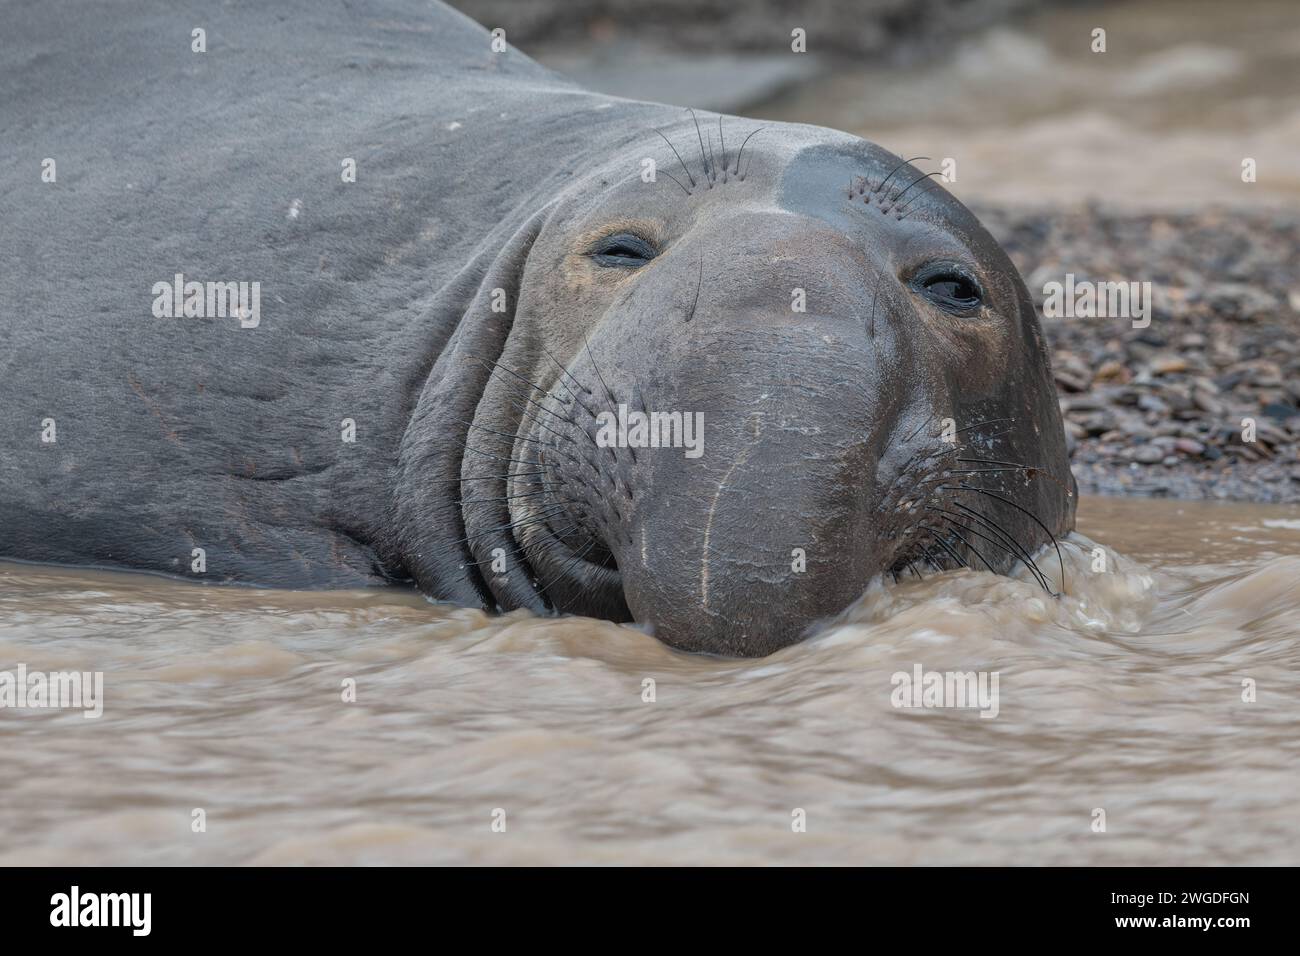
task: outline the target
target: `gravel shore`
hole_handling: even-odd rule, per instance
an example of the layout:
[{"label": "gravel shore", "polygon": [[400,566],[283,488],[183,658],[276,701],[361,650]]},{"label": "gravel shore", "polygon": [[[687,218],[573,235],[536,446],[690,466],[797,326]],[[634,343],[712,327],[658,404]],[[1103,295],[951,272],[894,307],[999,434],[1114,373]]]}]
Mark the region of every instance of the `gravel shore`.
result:
[{"label": "gravel shore", "polygon": [[[1138,329],[1126,318],[1043,318],[1071,448],[1073,468],[1083,492],[1300,503],[1300,213],[1218,210],[1202,213],[1132,215],[1087,206],[1068,210],[1015,211],[981,207],[975,211],[1010,252],[1043,316],[1044,286],[1071,273],[1077,280],[1151,282],[1153,307],[1149,326]],[[1243,419],[1254,421],[1254,441],[1243,440]]]}]

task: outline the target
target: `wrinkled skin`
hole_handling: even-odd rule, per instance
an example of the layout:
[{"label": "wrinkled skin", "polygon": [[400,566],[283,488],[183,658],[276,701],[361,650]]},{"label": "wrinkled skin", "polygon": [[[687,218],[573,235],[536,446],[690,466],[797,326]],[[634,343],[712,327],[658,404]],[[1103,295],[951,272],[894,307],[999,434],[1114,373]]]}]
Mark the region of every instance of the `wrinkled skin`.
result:
[{"label": "wrinkled skin", "polygon": [[[218,5],[191,0],[69,6],[22,0],[0,50],[0,149],[0,405],[0,557],[165,573],[194,581],[316,589],[413,581],[429,597],[474,607],[576,613],[637,622],[680,649],[757,656],[791,643],[850,604],[870,582],[966,563],[1007,573],[1073,524],[1073,489],[1047,356],[1028,296],[1008,259],[965,209],[922,172],[868,142],[830,130],[706,115],[586,92],[511,49],[498,53],[484,28],[429,0]],[[187,280],[262,283],[260,325],[245,329],[228,318],[157,315],[151,290],[180,272]],[[617,407],[704,416],[702,454],[688,458],[682,448],[603,447],[597,416]],[[207,25],[213,52],[192,54],[185,37],[195,22]],[[58,158],[58,181],[41,180],[41,157]]]},{"label": "wrinkled skin", "polygon": [[[774,125],[722,162],[724,134],[713,116],[702,118],[710,137],[687,165],[651,136],[573,184],[540,219],[522,270],[516,319],[491,369],[478,362],[483,384],[467,434],[470,451],[446,461],[464,480],[438,489],[462,516],[468,540],[457,563],[502,608],[553,609],[640,622],[677,648],[731,655],[762,655],[793,642],[850,604],[875,576],[964,563],[1005,572],[1073,523],[1075,497],[1047,355],[1027,291],[1006,256],[966,209],[911,166],[866,141],[816,128]],[[621,404],[637,409],[703,413],[703,454],[689,459],[680,448],[601,447],[597,415]],[[646,153],[679,181],[644,183],[635,171]],[[667,135],[685,157],[697,130],[689,117]],[[973,291],[979,305],[954,311],[934,294]],[[410,479],[410,502],[428,491],[425,460]],[[628,235],[642,240],[628,244],[612,259],[600,250]],[[446,563],[424,572],[429,583],[446,580]],[[503,572],[493,571],[493,551],[508,555]],[[796,289],[804,290],[805,312],[791,308]]]}]

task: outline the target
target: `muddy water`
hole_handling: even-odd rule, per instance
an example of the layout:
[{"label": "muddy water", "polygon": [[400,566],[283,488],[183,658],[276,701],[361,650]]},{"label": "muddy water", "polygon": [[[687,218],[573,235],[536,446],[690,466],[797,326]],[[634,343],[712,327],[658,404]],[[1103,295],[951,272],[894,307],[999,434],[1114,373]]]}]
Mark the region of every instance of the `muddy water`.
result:
[{"label": "muddy water", "polygon": [[[841,627],[761,661],[687,657],[632,629],[583,619],[543,620],[436,607],[405,591],[298,593],[193,586],[159,579],[6,565],[0,571],[0,669],[104,671],[104,712],[97,720],[69,710],[0,709],[0,863],[377,863],[381,862],[652,863],[1300,863],[1300,508],[1084,499],[1080,528],[1105,546],[1106,572],[1094,572],[1093,544],[1081,537],[1065,548],[1068,597],[1053,602],[1034,583],[960,571],[869,593]],[[970,708],[896,709],[893,674],[923,670],[998,673],[997,717]],[[1255,681],[1257,700],[1243,702],[1243,679]],[[356,702],[341,700],[347,678],[356,681]],[[194,810],[204,810],[206,832],[194,832]],[[1105,810],[1105,833],[1093,831],[1096,809]],[[804,811],[807,832],[793,832],[796,810]]]}]

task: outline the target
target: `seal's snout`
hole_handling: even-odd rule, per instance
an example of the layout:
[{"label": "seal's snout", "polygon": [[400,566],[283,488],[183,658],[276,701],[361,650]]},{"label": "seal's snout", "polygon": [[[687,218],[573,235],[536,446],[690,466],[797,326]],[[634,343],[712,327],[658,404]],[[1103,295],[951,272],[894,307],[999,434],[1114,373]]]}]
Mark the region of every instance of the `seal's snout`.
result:
[{"label": "seal's snout", "polygon": [[[687,650],[742,656],[763,656],[806,637],[816,623],[844,609],[859,597],[875,570],[862,511],[852,496],[828,496],[825,470],[812,465],[803,480],[793,480],[786,459],[757,445],[719,473],[681,474],[678,482],[661,473],[659,484],[675,484],[672,495],[648,501],[636,516],[629,546],[617,550],[625,601],[635,619],[653,625],[656,637]],[[781,496],[764,491],[779,479],[784,485]]]},{"label": "seal's snout", "polygon": [[[846,400],[818,415],[810,413],[797,390],[771,384],[747,388],[733,382],[727,395],[696,393],[693,401],[678,394],[681,408],[703,407],[704,442],[698,459],[667,448],[642,450],[636,460],[624,459],[619,482],[629,488],[618,514],[606,513],[601,532],[618,570],[625,604],[634,620],[649,625],[662,641],[686,650],[740,656],[762,656],[805,638],[814,624],[839,612],[858,598],[879,567],[871,517],[873,453],[859,410]],[[852,428],[832,420],[837,412],[852,417],[859,414]]]},{"label": "seal's snout", "polygon": [[[546,493],[540,537],[553,544],[530,555],[539,577],[557,581],[545,591],[554,608],[590,613],[594,599],[649,627],[664,642],[689,651],[759,657],[805,638],[811,626],[851,605],[880,567],[871,514],[876,442],[867,400],[842,363],[828,360],[794,380],[778,380],[776,364],[760,343],[749,342],[746,355],[733,354],[726,375],[698,363],[684,363],[671,375],[645,381],[614,352],[585,354],[569,382],[573,400],[539,426],[540,486]],[[809,389],[827,396],[825,402],[808,402]],[[751,375],[760,361],[769,366],[765,375]]]}]

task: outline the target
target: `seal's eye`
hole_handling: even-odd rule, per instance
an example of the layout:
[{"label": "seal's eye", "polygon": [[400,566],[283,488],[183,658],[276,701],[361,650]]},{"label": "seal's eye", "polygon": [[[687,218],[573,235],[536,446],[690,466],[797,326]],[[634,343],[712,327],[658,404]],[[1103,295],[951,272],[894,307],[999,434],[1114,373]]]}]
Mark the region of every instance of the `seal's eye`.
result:
[{"label": "seal's eye", "polygon": [[635,268],[644,265],[656,256],[656,250],[649,242],[631,233],[618,233],[599,239],[589,253],[598,265],[609,267]]},{"label": "seal's eye", "polygon": [[983,305],[983,293],[977,280],[961,268],[953,264],[942,263],[925,267],[914,276],[911,283],[913,288],[943,310],[955,315],[973,315]]}]

